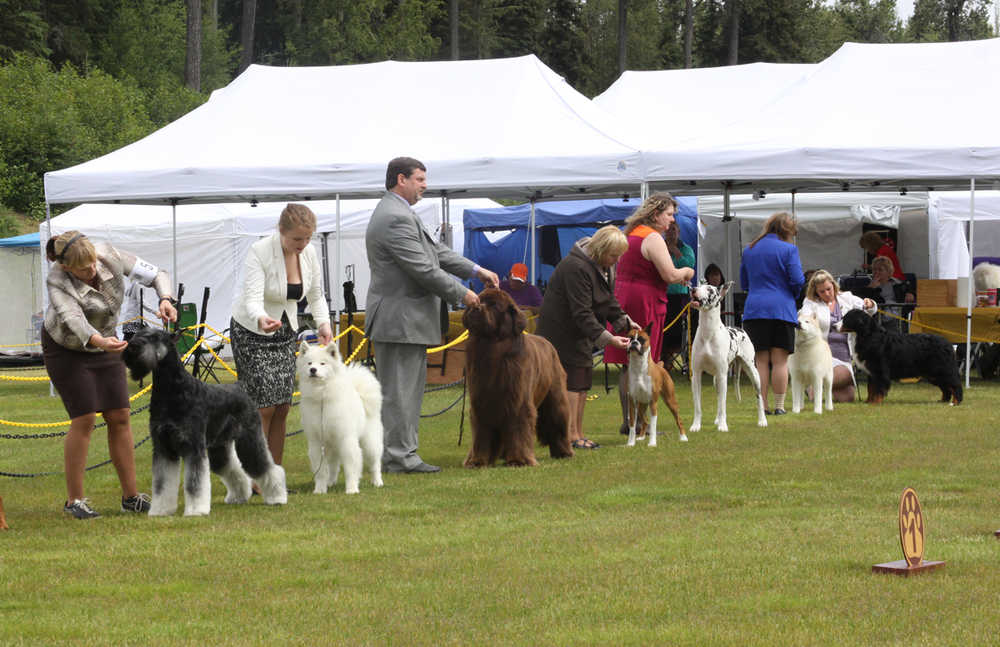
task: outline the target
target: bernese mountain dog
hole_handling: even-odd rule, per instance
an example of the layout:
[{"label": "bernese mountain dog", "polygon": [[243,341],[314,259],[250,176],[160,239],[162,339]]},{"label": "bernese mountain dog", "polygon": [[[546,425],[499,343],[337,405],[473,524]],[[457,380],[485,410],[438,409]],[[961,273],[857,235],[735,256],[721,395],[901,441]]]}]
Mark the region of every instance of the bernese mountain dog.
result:
[{"label": "bernese mountain dog", "polygon": [[867,403],[881,404],[888,394],[891,380],[919,377],[938,387],[942,393],[942,401],[957,405],[963,400],[963,390],[953,347],[947,340],[937,334],[904,334],[887,330],[875,319],[861,310],[854,309],[846,313],[840,324],[841,331],[855,333],[854,360],[869,374]]}]

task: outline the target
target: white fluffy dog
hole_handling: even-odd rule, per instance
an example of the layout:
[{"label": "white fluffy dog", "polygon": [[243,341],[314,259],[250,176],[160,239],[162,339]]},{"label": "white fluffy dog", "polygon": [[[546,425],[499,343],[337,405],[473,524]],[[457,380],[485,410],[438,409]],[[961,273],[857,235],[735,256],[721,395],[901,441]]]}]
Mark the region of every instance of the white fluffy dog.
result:
[{"label": "white fluffy dog", "polygon": [[367,461],[373,484],[377,487],[382,486],[381,463],[383,448],[383,428],[381,420],[382,393],[380,385],[373,373],[362,365],[343,365],[336,343],[323,347],[302,342],[297,361],[297,371],[301,396],[301,417],[308,444],[308,453],[315,480],[314,493],[326,493],[329,486],[337,481],[341,464],[344,468],[345,490],[348,494],[358,493],[364,463]]},{"label": "white fluffy dog", "polygon": [[804,391],[806,386],[811,386],[814,404],[813,411],[817,414],[822,414],[824,397],[827,411],[833,411],[832,387],[833,383],[833,367],[832,354],[828,343],[823,334],[815,314],[800,314],[798,318],[798,326],[795,333],[795,352],[789,356],[788,363],[792,395],[792,412],[797,414],[801,411],[804,400]]},{"label": "white fluffy dog", "polygon": [[983,262],[976,265],[973,270],[974,285],[977,291],[981,291],[995,288],[1000,289],[1000,266],[985,262]]}]

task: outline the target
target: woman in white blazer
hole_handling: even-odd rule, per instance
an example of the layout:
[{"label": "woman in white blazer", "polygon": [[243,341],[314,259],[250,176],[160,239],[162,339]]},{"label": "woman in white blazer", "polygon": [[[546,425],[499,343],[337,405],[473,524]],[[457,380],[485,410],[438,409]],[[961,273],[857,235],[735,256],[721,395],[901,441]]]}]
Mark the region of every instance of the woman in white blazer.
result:
[{"label": "woman in white blazer", "polygon": [[816,270],[807,284],[805,298],[799,314],[815,314],[821,329],[827,337],[833,356],[834,371],[833,388],[833,398],[838,402],[849,402],[854,400],[856,387],[851,360],[853,355],[854,339],[853,333],[842,333],[833,329],[833,325],[840,321],[850,309],[861,309],[870,315],[876,313],[876,305],[871,299],[858,297],[848,292],[841,292],[837,282],[830,273],[824,270]]},{"label": "woman in white blazer", "polygon": [[275,464],[282,463],[287,418],[294,389],[295,365],[295,345],[298,329],[297,312],[299,300],[306,299],[318,328],[317,332],[320,344],[328,344],[332,337],[329,310],[324,296],[322,271],[315,249],[309,244],[316,227],[316,216],[307,206],[290,203],[281,213],[276,233],[253,244],[244,263],[243,280],[232,315],[230,333],[238,376],[260,412],[264,432]]}]

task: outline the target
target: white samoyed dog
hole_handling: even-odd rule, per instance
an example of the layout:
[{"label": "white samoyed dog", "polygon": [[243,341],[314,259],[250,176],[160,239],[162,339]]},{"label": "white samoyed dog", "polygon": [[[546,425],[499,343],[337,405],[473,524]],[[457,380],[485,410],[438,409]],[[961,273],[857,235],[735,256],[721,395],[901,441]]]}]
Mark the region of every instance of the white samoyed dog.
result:
[{"label": "white samoyed dog", "polygon": [[801,411],[804,400],[804,391],[806,386],[811,386],[814,404],[813,411],[817,414],[822,414],[822,406],[824,397],[827,411],[833,411],[832,385],[833,381],[833,368],[832,355],[829,345],[822,332],[815,314],[799,314],[798,325],[795,334],[795,352],[789,356],[788,363],[792,394],[792,412],[797,414]]},{"label": "white samoyed dog", "polygon": [[314,493],[326,493],[328,488],[337,481],[341,465],[344,469],[346,494],[358,493],[364,463],[368,464],[374,486],[382,487],[381,463],[383,451],[383,428],[381,418],[382,393],[380,385],[373,373],[364,366],[343,364],[336,342],[321,347],[304,342],[300,345],[297,361],[297,372],[301,397],[301,418],[308,443],[308,453],[314,476]]}]

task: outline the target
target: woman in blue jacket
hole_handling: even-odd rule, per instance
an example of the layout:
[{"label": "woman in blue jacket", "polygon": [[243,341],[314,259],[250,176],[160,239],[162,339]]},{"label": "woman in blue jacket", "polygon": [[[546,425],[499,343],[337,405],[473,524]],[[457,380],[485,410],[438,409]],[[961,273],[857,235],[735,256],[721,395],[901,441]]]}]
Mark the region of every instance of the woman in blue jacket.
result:
[{"label": "woman in blue jacket", "polygon": [[743,254],[740,272],[741,288],[748,293],[743,314],[743,327],[750,337],[755,347],[755,363],[761,379],[762,392],[766,413],[773,413],[768,406],[768,388],[774,392],[774,415],[785,414],[784,402],[788,381],[787,358],[794,351],[795,329],[797,321],[796,298],[805,282],[798,251],[792,241],[798,230],[794,217],[785,211],[772,215],[766,222],[760,235],[752,241]]}]

